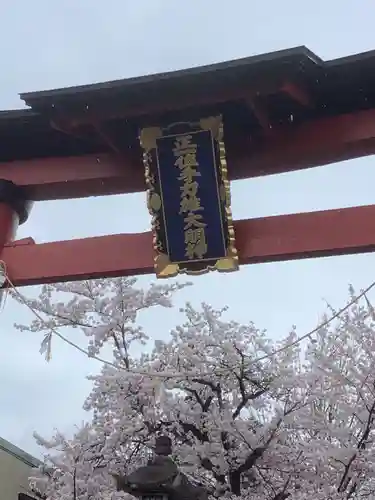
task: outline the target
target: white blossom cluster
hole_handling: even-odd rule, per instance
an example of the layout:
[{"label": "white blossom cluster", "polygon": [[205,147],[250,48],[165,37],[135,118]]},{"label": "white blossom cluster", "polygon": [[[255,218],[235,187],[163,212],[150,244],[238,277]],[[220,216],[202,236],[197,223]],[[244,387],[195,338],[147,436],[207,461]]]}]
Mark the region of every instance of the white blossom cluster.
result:
[{"label": "white blossom cluster", "polygon": [[[295,340],[295,330],[282,343],[274,344],[254,324],[242,325],[225,319],[226,314],[204,303],[198,311],[188,304],[184,308],[185,323],[175,328],[167,341],[155,341],[154,346],[138,356],[132,355],[134,344],[148,342],[148,337],[139,323],[138,312],[151,307],[172,307],[173,294],[184,285],[154,285],[146,290],[138,289],[135,279],[120,278],[45,286],[39,298],[28,303],[46,318],[18,328],[49,334],[48,329],[66,326],[82,329],[88,338],[90,354],[99,354],[104,345],[110,344],[113,350],[113,366],[104,366],[99,375],[91,377],[94,386],[84,405],[94,416],[71,440],[58,433],[49,441],[36,434],[37,442],[46,449],[46,464],[30,479],[36,491],[46,500],[113,500],[127,495],[115,492],[111,473],[128,473],[147,461],[149,446],[157,435],[166,434],[173,438],[174,458],[181,470],[207,488],[213,497],[241,498],[245,500],[340,500],[375,499],[375,314],[368,300],[352,305],[335,323],[320,329],[311,341],[286,349],[259,362],[253,360]],[[154,377],[155,372],[174,372],[182,376]],[[350,289],[349,300],[354,298],[354,290]]]}]

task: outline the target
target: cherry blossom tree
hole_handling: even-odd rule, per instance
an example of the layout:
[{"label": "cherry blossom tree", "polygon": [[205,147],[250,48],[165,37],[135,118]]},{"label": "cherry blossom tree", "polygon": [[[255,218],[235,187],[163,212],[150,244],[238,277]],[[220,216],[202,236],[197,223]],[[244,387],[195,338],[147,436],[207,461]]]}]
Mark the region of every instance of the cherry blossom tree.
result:
[{"label": "cherry blossom tree", "polygon": [[[375,414],[375,313],[368,299],[353,304],[333,322],[321,328],[304,343],[296,342],[297,336],[295,329],[281,342],[274,343],[252,323],[242,325],[226,319],[227,312],[204,304],[198,309],[188,303],[183,310],[185,321],[162,339],[151,342],[140,324],[139,312],[154,306],[172,307],[173,294],[185,285],[153,285],[146,290],[139,289],[135,279],[113,279],[45,286],[39,298],[28,302],[42,317],[18,328],[45,333],[41,351],[49,351],[51,330],[68,326],[81,329],[88,338],[88,351],[91,356],[100,355],[104,347],[110,345],[113,353],[111,363],[103,366],[99,374],[91,377],[93,388],[84,405],[93,417],[70,439],[58,433],[51,439],[36,438],[46,451],[46,466],[32,477],[32,483],[46,500],[110,500],[116,497],[111,473],[128,473],[147,461],[149,447],[157,435],[168,434],[174,444],[174,460],[191,479],[206,487],[213,496],[241,497],[245,500],[307,500],[331,500],[375,498],[374,418]],[[139,343],[144,346],[140,355],[135,347]],[[349,301],[353,302],[354,290],[350,289]],[[335,313],[328,307],[327,315]]]}]

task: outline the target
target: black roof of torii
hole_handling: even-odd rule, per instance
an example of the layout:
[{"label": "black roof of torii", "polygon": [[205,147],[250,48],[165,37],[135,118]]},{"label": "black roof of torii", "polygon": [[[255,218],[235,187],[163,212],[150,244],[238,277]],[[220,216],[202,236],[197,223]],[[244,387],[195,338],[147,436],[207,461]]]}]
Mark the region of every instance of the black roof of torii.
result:
[{"label": "black roof of torii", "polygon": [[[94,132],[87,130],[76,136],[67,134],[51,127],[51,118],[62,111],[65,117],[84,116],[88,112],[108,114],[107,121],[113,120],[111,132],[134,146],[136,142],[136,132],[144,115],[153,114],[155,106],[159,106],[159,113],[172,102],[175,109],[189,108],[189,103],[204,102],[208,97],[214,105],[216,97],[241,87],[264,95],[270,116],[276,120],[288,111],[291,101],[283,102],[277,95],[277,84],[283,81],[295,83],[303,88],[311,98],[313,105],[308,109],[300,109],[301,120],[356,111],[375,107],[375,50],[325,62],[305,47],[293,48],[221,63],[181,70],[95,84],[36,92],[21,93],[20,97],[29,108],[20,110],[0,111],[0,161],[43,157],[76,155],[108,150],[108,146],[100,142]],[[230,121],[241,114],[238,107],[227,112],[231,115]],[[119,126],[115,120],[123,119],[122,130],[112,130]],[[223,98],[218,110],[223,109]]]}]

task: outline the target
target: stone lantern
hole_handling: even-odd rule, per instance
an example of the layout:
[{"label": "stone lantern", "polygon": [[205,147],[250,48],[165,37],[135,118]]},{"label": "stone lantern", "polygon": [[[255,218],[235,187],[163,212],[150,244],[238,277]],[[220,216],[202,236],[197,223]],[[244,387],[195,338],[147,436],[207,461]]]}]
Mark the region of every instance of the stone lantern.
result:
[{"label": "stone lantern", "polygon": [[166,436],[161,436],[156,439],[154,451],[154,457],[149,461],[147,465],[137,469],[127,476],[123,475],[113,475],[116,481],[117,491],[124,491],[141,500],[207,500],[208,496],[208,492],[204,487],[195,485],[191,482],[187,476],[180,471],[170,456],[172,452],[172,444],[170,438]]}]

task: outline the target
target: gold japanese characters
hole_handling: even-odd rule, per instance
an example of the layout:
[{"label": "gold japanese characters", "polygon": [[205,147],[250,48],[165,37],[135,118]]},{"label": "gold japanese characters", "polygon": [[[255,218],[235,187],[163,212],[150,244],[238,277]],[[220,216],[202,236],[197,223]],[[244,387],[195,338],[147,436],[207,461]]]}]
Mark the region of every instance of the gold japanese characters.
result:
[{"label": "gold japanese characters", "polygon": [[199,165],[197,161],[197,144],[191,141],[193,137],[190,133],[189,135],[176,136],[173,152],[175,157],[177,158],[174,164],[179,170],[178,180],[183,184],[180,188],[181,193],[180,198],[180,209],[179,213],[183,215],[184,229],[185,255],[189,260],[196,259],[203,260],[207,252],[207,246],[205,229],[207,225],[201,213],[204,209],[201,204],[201,200],[198,195],[199,185],[197,178],[201,176],[198,170]]}]

